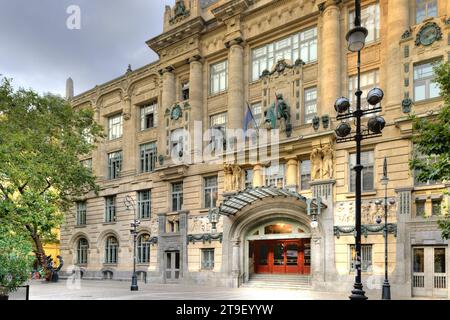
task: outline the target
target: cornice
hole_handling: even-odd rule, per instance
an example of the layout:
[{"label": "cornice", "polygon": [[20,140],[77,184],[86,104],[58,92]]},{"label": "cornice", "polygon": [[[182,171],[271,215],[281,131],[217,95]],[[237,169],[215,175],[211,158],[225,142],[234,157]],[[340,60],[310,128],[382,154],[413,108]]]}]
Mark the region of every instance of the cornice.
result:
[{"label": "cornice", "polygon": [[327,0],[319,4],[318,5],[319,12],[322,13],[328,8],[332,6],[339,6],[342,2],[342,0]]},{"label": "cornice", "polygon": [[253,4],[254,0],[231,0],[216,8],[211,11],[212,13],[218,21],[223,21],[227,19],[240,14],[246,10],[249,6]]},{"label": "cornice", "polygon": [[203,30],[205,26],[205,22],[202,17],[199,16],[188,21],[173,29],[162,34],[147,41],[146,44],[154,51],[159,54],[161,50],[171,45],[175,44],[184,39],[195,34],[197,34]]}]

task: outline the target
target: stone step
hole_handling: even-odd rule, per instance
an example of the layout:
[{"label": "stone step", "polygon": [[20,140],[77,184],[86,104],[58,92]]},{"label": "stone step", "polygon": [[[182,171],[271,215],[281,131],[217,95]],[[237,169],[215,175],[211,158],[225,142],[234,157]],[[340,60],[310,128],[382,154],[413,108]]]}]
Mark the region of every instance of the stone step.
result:
[{"label": "stone step", "polygon": [[296,275],[274,274],[252,274],[248,282],[243,284],[243,287],[256,288],[281,289],[307,289],[311,287],[310,282],[310,276],[304,275]]}]

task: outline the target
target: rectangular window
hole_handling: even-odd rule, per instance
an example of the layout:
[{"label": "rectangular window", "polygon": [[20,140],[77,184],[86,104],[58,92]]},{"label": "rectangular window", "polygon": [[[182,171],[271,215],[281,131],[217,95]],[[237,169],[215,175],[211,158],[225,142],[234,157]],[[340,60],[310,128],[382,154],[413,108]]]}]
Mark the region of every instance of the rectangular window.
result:
[{"label": "rectangular window", "polygon": [[[427,165],[432,166],[437,160],[436,155],[434,155],[426,156],[420,153],[416,148],[417,147],[413,147],[413,152],[415,157],[424,161]],[[424,186],[438,184],[440,183],[440,181],[430,180],[425,181],[421,181],[419,180],[419,176],[421,171],[417,169],[415,169],[413,174],[414,176],[414,185],[417,186]]]},{"label": "rectangular window", "polygon": [[256,103],[252,103],[250,107],[254,118],[257,126],[260,127],[263,120],[263,109],[260,101]]},{"label": "rectangular window", "polygon": [[118,152],[109,153],[108,156],[108,179],[111,179],[110,180],[119,178],[119,176],[122,166],[122,151],[118,151]]},{"label": "rectangular window", "polygon": [[[379,70],[377,69],[371,71],[365,72],[361,74],[361,79],[360,86],[362,93],[362,100],[361,109],[368,109],[372,108],[367,102],[365,98],[370,90],[375,87],[379,87]],[[357,89],[357,76],[351,76],[349,79],[349,91],[348,96],[350,100],[352,108],[356,106],[356,98],[355,93]]]},{"label": "rectangular window", "polygon": [[[372,270],[372,245],[361,245],[361,271],[364,272],[371,272]],[[356,252],[355,245],[350,245],[350,270],[351,272],[355,271]]]},{"label": "rectangular window", "polygon": [[190,94],[189,85],[189,81],[183,81],[181,84],[181,99],[182,101],[189,100]]},{"label": "rectangular window", "polygon": [[88,169],[92,171],[92,158],[88,159],[82,160],[80,162],[82,166],[83,166]]},{"label": "rectangular window", "polygon": [[214,249],[201,249],[202,255],[202,270],[213,270],[214,268]]},{"label": "rectangular window", "polygon": [[311,173],[311,161],[309,160],[305,160],[301,162],[301,186],[300,184],[301,190],[306,190],[310,189]]},{"label": "rectangular window", "polygon": [[106,223],[115,222],[116,220],[116,196],[108,196],[106,197],[105,198],[105,221]]},{"label": "rectangular window", "polygon": [[[363,165],[363,169],[361,173],[362,179],[362,192],[368,192],[374,190],[374,151],[361,152],[361,164]],[[352,153],[354,154],[350,154],[350,164],[349,169],[350,183],[349,181],[350,188],[350,192],[355,192],[356,189],[355,184],[356,177],[356,173],[353,169],[356,164],[356,153]]]},{"label": "rectangular window", "polygon": [[433,216],[437,216],[441,215],[441,205],[442,201],[439,199],[433,199],[432,202],[432,214]]},{"label": "rectangular window", "polygon": [[414,66],[414,97],[415,101],[421,101],[438,97],[440,96],[440,90],[438,84],[434,82],[435,76],[433,68],[433,62],[429,62]]},{"label": "rectangular window", "polygon": [[123,131],[123,118],[122,114],[117,114],[119,115],[115,115],[108,118],[108,139],[111,140],[117,139],[121,137],[122,137]]},{"label": "rectangular window", "polygon": [[265,70],[271,71],[275,64],[282,59],[288,60],[292,63],[295,63],[299,59],[306,63],[309,63],[317,60],[317,28],[315,27],[292,35],[288,37],[252,50],[252,81],[257,81]]},{"label": "rectangular window", "polygon": [[221,62],[217,63],[211,65],[210,72],[210,94],[216,94],[227,90],[228,84],[228,61],[226,60]]},{"label": "rectangular window", "polygon": [[267,186],[271,186],[280,188],[284,188],[285,186],[285,165],[283,164],[278,164],[280,165],[273,166],[266,168],[265,169],[265,185]]},{"label": "rectangular window", "polygon": [[425,200],[416,200],[415,204],[416,208],[416,216],[425,216],[426,213],[425,208]]},{"label": "rectangular window", "polygon": [[154,101],[149,104],[140,107],[140,127],[141,131],[148,129],[153,128],[157,126],[157,110],[158,106],[157,101]]},{"label": "rectangular window", "polygon": [[[368,32],[368,36],[366,38],[366,43],[370,43],[375,41],[380,38],[380,9],[379,2],[362,8],[361,13],[361,25],[366,28],[367,28]],[[349,22],[350,24],[349,29],[354,28],[354,24],[355,14],[353,10],[349,15]]]},{"label": "rectangular window", "polygon": [[251,169],[246,169],[245,172],[245,188],[252,188],[253,186],[253,170]]},{"label": "rectangular window", "polygon": [[172,183],[172,211],[180,211],[182,207],[183,203],[183,182]]},{"label": "rectangular window", "polygon": [[141,145],[140,146],[140,170],[142,173],[155,171],[154,170],[156,165],[157,155],[157,150],[156,143],[152,142],[153,143],[149,143]]},{"label": "rectangular window", "polygon": [[204,200],[205,208],[212,208],[216,207],[218,194],[217,177],[218,176],[213,176],[215,177],[210,177],[204,178]]},{"label": "rectangular window", "polygon": [[437,17],[437,0],[416,0],[416,24],[420,23],[424,20],[430,17]]},{"label": "rectangular window", "polygon": [[172,157],[177,158],[182,158],[183,155],[184,137],[185,132],[184,132],[183,128],[179,128],[172,131],[170,137],[171,149],[171,153]]},{"label": "rectangular window", "polygon": [[304,123],[311,123],[313,118],[317,115],[317,88],[315,87],[313,88],[305,89],[304,96]]},{"label": "rectangular window", "polygon": [[144,191],[139,191],[138,190],[137,195],[138,215],[139,219],[150,219],[151,215],[151,191],[149,190],[142,190]]},{"label": "rectangular window", "polygon": [[218,114],[214,115],[213,114],[210,118],[211,144],[213,144],[213,150],[220,150],[221,146],[224,146],[226,139],[227,117],[227,112],[226,112]]},{"label": "rectangular window", "polygon": [[76,203],[76,222],[78,226],[86,225],[86,216],[87,206],[86,201],[81,201]]}]

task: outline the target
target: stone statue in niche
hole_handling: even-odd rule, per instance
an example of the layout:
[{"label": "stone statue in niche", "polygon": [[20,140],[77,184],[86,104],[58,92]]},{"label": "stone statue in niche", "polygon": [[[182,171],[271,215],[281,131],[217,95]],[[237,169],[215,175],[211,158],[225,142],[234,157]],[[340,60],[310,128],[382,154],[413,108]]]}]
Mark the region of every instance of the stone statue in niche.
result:
[{"label": "stone statue in niche", "polygon": [[[269,129],[275,129],[277,126],[277,122],[283,120],[284,122],[284,128],[286,132],[287,137],[290,137],[292,130],[290,108],[284,99],[282,94],[276,94],[276,101],[264,111],[265,122],[265,126]],[[281,128],[281,125],[278,126]]]},{"label": "stone statue in niche", "polygon": [[311,180],[318,180],[322,178],[322,150],[319,148],[314,148],[311,154],[310,161],[311,159]]},{"label": "stone statue in niche", "polygon": [[242,170],[239,165],[233,164],[225,164],[224,167],[224,191],[226,192],[230,192],[237,191],[241,189],[242,177]]},{"label": "stone statue in niche", "polygon": [[326,145],[322,150],[323,154],[323,159],[322,163],[323,165],[322,170],[323,174],[323,178],[328,179],[332,179],[334,174],[333,169],[333,151],[330,145]]},{"label": "stone statue in niche", "polygon": [[239,165],[233,165],[232,169],[233,175],[233,180],[232,189],[235,191],[239,190],[241,187],[241,182],[242,170]]},{"label": "stone statue in niche", "polygon": [[232,185],[233,173],[232,166],[229,164],[224,164],[224,190],[225,192],[229,192],[232,191]]}]

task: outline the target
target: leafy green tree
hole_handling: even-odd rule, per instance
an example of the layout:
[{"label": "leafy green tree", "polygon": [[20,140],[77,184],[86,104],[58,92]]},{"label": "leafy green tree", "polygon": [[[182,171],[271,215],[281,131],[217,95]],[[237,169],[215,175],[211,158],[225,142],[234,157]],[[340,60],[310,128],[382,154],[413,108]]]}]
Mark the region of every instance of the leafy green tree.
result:
[{"label": "leafy green tree", "polygon": [[31,243],[23,233],[18,234],[6,227],[6,225],[0,225],[0,295],[7,295],[15,290],[29,279],[30,273],[32,269],[32,264],[34,260]]},{"label": "leafy green tree", "polygon": [[0,197],[0,224],[7,224],[19,233],[25,231],[34,244],[34,251],[39,262],[46,272],[46,258],[42,243],[55,239],[53,231],[61,225],[64,215],[73,204],[73,201],[90,191],[98,191],[93,172],[79,161],[79,157],[89,154],[96,144],[103,136],[103,129],[94,120],[94,111],[88,108],[76,110],[65,100],[58,96],[48,94],[43,96],[31,90],[13,90],[10,79],[2,79],[0,83]]},{"label": "leafy green tree", "polygon": [[[409,167],[417,172],[416,178],[422,182],[431,181],[450,181],[450,62],[435,65],[434,69],[436,76],[435,82],[439,85],[441,91],[441,95],[444,100],[444,104],[437,115],[430,117],[422,117],[412,116],[415,148],[418,153],[414,155]],[[439,225],[442,230],[442,234],[443,238],[448,239],[450,235],[450,220],[448,214],[448,209],[447,207],[443,220],[439,221]]]}]

